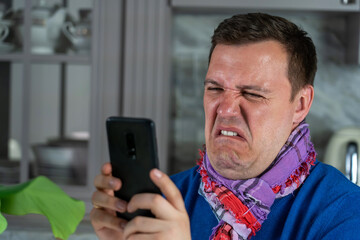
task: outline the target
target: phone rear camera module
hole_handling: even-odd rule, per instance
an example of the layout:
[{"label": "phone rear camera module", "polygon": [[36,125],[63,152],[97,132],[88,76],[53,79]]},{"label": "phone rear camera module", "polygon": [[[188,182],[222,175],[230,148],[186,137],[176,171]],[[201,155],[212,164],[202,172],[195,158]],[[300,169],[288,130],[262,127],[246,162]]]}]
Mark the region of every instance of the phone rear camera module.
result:
[{"label": "phone rear camera module", "polygon": [[135,142],[135,138],[133,133],[127,133],[126,136],[127,148],[128,158],[133,159],[131,160],[136,160],[136,151]]}]

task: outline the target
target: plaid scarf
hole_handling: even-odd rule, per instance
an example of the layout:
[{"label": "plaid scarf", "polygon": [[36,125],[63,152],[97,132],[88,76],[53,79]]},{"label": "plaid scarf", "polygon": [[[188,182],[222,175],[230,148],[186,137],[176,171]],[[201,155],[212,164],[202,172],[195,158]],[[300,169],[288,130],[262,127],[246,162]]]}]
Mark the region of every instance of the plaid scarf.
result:
[{"label": "plaid scarf", "polygon": [[200,151],[201,158],[198,162],[200,175],[202,180],[200,185],[199,192],[206,200],[210,205],[219,222],[209,239],[223,240],[228,239],[250,239],[258,231],[270,212],[270,208],[276,198],[281,198],[291,193],[299,187],[309,174],[310,167],[314,164],[316,156],[313,146],[310,140],[310,136],[308,125],[304,121],[295,128],[273,162],[266,171],[258,177],[245,180],[232,180],[225,178],[216,172],[212,167],[205,151]]}]

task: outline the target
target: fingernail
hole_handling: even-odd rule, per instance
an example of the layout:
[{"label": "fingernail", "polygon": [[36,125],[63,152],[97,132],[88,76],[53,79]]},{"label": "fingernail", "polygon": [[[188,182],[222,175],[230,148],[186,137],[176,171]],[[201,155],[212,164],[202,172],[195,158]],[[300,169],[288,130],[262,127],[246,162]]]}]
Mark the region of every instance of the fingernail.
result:
[{"label": "fingernail", "polygon": [[120,201],[119,201],[117,202],[116,203],[116,208],[121,211],[123,211],[121,212],[125,211],[126,208],[125,203],[124,203]]},{"label": "fingernail", "polygon": [[162,172],[160,170],[156,169],[154,169],[154,174],[157,178],[161,178],[162,176]]},{"label": "fingernail", "polygon": [[110,179],[109,181],[109,185],[113,188],[117,187],[118,181],[114,179]]},{"label": "fingernail", "polygon": [[113,187],[115,184],[115,183],[114,179],[110,179],[109,181],[109,185]]}]

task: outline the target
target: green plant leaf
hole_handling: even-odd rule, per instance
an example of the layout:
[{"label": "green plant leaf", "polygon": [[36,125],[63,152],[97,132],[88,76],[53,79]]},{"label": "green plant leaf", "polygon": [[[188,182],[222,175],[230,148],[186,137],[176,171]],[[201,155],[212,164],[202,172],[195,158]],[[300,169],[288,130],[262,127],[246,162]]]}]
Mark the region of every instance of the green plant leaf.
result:
[{"label": "green plant leaf", "polygon": [[72,234],[74,233],[78,225],[84,216],[85,212],[85,206],[84,202],[71,198],[59,187],[49,179],[43,176],[40,176],[25,183],[13,186],[0,186],[0,199],[1,203],[0,208],[3,213],[14,215],[23,215],[33,213],[45,215],[50,222],[53,234],[55,238],[66,239]]},{"label": "green plant leaf", "polygon": [[[0,234],[4,232],[6,230],[7,226],[7,221],[3,215],[2,215],[0,211]],[[1,198],[0,200],[0,210],[1,208]]]}]

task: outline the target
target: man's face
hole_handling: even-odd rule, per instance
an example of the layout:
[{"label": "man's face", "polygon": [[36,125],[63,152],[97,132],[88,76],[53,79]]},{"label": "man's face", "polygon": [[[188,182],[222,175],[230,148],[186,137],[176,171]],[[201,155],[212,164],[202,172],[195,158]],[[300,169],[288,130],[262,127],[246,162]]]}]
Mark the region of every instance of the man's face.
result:
[{"label": "man's face", "polygon": [[287,74],[288,65],[287,54],[280,43],[273,41],[264,41],[257,43],[252,43],[244,45],[217,45],[213,51],[205,81],[204,98],[206,147],[210,162],[216,171],[225,177],[231,179],[246,179],[258,176],[271,164],[286,141],[295,125],[294,118],[298,100],[290,101],[291,93],[291,86]]}]

